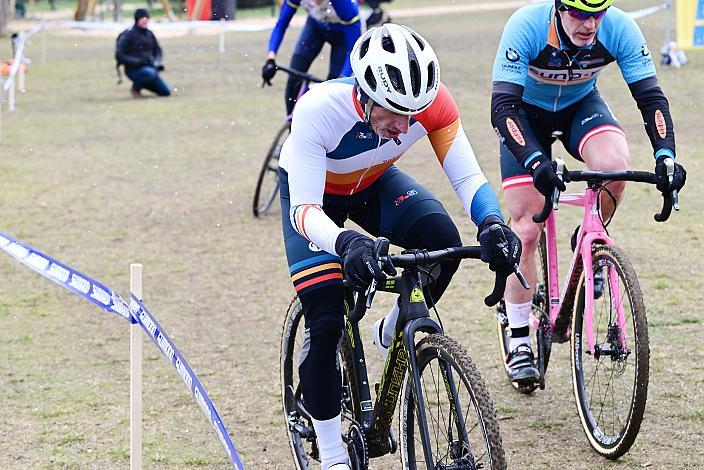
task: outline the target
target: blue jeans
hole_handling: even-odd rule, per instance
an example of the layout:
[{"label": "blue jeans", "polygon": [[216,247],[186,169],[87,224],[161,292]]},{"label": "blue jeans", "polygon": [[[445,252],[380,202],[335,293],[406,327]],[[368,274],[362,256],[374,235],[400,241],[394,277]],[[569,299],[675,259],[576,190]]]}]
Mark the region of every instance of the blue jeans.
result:
[{"label": "blue jeans", "polygon": [[161,96],[169,96],[171,92],[170,88],[160,76],[156,68],[152,66],[143,66],[138,68],[126,70],[125,72],[129,79],[133,81],[132,90],[139,91],[142,89],[147,89]]}]

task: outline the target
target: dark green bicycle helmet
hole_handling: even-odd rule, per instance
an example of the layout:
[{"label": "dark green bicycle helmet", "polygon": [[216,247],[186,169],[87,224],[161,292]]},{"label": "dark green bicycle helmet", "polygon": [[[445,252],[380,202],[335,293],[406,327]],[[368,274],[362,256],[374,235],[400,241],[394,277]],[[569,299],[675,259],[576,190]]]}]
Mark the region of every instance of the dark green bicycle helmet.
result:
[{"label": "dark green bicycle helmet", "polygon": [[557,7],[561,4],[567,7],[581,10],[589,12],[598,12],[606,9],[611,6],[614,0],[556,0]]}]

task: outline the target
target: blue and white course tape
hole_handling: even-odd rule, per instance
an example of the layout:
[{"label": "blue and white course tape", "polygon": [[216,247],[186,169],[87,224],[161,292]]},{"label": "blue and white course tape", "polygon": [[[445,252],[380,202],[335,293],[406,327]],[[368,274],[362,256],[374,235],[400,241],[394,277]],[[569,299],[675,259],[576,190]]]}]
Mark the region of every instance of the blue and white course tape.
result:
[{"label": "blue and white course tape", "polygon": [[138,323],[154,342],[174,367],[217,435],[235,469],[240,470],[244,467],[228,432],[210,398],[188,363],[173,342],[154,317],[139,300],[132,296],[129,307],[124,299],[108,287],[95,280],[11,237],[0,232],[0,248],[21,263],[43,276],[107,311],[118,315],[134,323]]}]

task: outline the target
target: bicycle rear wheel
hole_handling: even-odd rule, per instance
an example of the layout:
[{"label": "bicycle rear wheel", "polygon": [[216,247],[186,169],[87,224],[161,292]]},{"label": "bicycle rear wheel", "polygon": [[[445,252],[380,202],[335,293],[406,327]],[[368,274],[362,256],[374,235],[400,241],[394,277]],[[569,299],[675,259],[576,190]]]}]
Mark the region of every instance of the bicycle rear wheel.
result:
[{"label": "bicycle rear wheel", "polygon": [[[400,412],[401,443],[403,468],[410,470],[433,468],[472,469],[480,468],[501,469],[507,468],[494,407],[482,378],[465,350],[455,341],[444,335],[433,334],[424,338],[416,347],[419,374],[423,393],[423,405],[426,415],[426,423],[419,423],[414,396],[413,374],[407,373]],[[421,426],[427,426],[432,448],[433,462],[426,462],[421,435]]]},{"label": "bicycle rear wheel", "polygon": [[[285,318],[281,342],[280,369],[283,411],[289,442],[297,469],[302,470],[317,468],[320,456],[315,434],[309,412],[306,410],[305,399],[302,395],[298,368],[305,337],[304,318],[301,301],[296,296],[290,305]],[[340,350],[340,359],[342,378],[342,391],[341,404],[343,419],[351,423],[350,418],[359,422],[361,413],[356,393],[357,389],[354,375],[351,371],[352,355],[347,335],[343,333],[343,338]]]},{"label": "bicycle rear wheel", "polygon": [[[649,347],[646,317],[642,294],[635,271],[625,254],[615,246],[595,246],[592,256],[593,271],[602,270],[606,281],[604,294],[594,301],[594,310],[591,322],[591,331],[595,339],[594,351],[588,351],[587,339],[588,323],[584,317],[585,294],[585,282],[583,274],[577,287],[578,301],[573,317],[571,358],[574,392],[582,425],[592,447],[601,455],[610,459],[617,459],[630,449],[638,434],[646,405],[649,374]],[[617,324],[616,308],[623,308],[626,323],[621,327]]]},{"label": "bicycle rear wheel", "polygon": [[253,213],[255,217],[262,215],[267,212],[273,203],[279,191],[279,178],[278,174],[279,168],[279,157],[283,143],[290,133],[290,121],[287,121],[278,132],[266,156],[258,177],[253,202]]},{"label": "bicycle rear wheel", "polygon": [[[549,323],[547,301],[548,294],[547,263],[547,251],[544,231],[541,235],[538,247],[537,279],[532,302],[532,314],[539,319],[539,328],[536,334],[534,350],[537,354],[535,364],[539,371],[541,377],[539,383],[523,384],[511,381],[512,387],[525,394],[530,394],[539,386],[544,390],[544,375],[549,362],[552,342],[549,330]],[[509,345],[511,333],[503,299],[497,307],[497,328],[500,351],[504,370],[508,378],[508,366],[506,360],[510,352]]]}]

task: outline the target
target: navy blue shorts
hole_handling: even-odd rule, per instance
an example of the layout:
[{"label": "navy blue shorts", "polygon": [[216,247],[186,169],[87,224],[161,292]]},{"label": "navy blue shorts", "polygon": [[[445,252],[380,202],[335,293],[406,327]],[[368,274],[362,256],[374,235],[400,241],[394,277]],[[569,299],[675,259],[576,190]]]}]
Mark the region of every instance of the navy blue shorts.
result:
[{"label": "navy blue shorts", "polygon": [[[375,237],[382,236],[388,238],[392,244],[405,248],[431,248],[423,246],[407,247],[408,231],[419,219],[431,214],[441,214],[446,216],[448,226],[437,230],[458,232],[445,209],[433,194],[412,178],[391,165],[380,178],[362,191],[349,196],[324,195],[323,210],[338,226],[343,227],[346,220],[351,220]],[[291,225],[289,216],[290,204],[288,177],[286,171],[280,170],[280,192],[282,211],[282,224],[286,251],[291,277],[296,291],[300,294],[304,291],[342,282],[341,261],[339,257],[323,251],[295,231]]]},{"label": "navy blue shorts", "polygon": [[[617,120],[597,90],[594,90],[578,102],[560,111],[552,112],[543,109],[523,102],[519,111],[519,119],[527,135],[538,143],[544,155],[551,157],[551,145],[557,138],[562,142],[568,153],[582,162],[582,149],[589,138],[603,132],[615,132],[625,135]],[[500,156],[502,183],[503,189],[525,185],[532,185],[532,179],[527,171],[516,159],[505,144],[501,143],[500,148]],[[556,137],[552,136],[555,131],[561,133]]]}]

